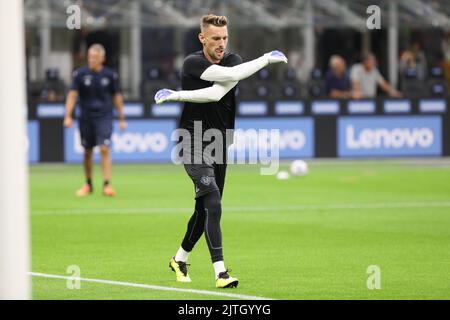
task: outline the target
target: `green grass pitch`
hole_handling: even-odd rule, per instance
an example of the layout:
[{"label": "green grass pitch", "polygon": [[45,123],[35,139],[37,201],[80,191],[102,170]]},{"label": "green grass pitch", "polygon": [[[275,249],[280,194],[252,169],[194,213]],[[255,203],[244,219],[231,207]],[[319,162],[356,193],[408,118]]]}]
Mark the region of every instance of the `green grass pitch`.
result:
[{"label": "green grass pitch", "polygon": [[[225,263],[240,280],[239,288],[228,290],[215,290],[214,275],[204,237],[200,240],[189,259],[192,284],[178,284],[168,266],[169,259],[178,249],[193,207],[193,187],[182,166],[153,164],[114,165],[113,183],[118,193],[116,198],[101,197],[101,175],[97,164],[94,182],[95,194],[79,200],[73,194],[83,181],[81,165],[38,165],[30,167],[32,272],[68,276],[67,267],[73,265],[79,266],[82,278],[98,279],[175,288],[194,289],[278,299],[450,299],[450,161],[429,160],[339,161],[311,161],[309,176],[281,181],[272,176],[260,176],[258,166],[229,166],[223,202],[222,226]],[[82,282],[79,290],[68,289],[64,279],[32,277],[33,299],[229,299],[229,297],[86,282]],[[380,267],[381,289],[369,290],[367,268],[372,265]]]}]

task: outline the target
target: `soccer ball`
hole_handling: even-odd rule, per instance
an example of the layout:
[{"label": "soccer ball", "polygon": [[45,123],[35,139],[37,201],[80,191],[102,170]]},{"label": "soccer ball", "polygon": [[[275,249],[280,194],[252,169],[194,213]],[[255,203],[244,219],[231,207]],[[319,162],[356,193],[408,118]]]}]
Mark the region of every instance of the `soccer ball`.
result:
[{"label": "soccer ball", "polygon": [[278,180],[285,180],[289,179],[290,176],[288,172],[284,171],[279,171],[276,176]]},{"label": "soccer ball", "polygon": [[292,162],[290,168],[291,174],[295,176],[304,176],[308,174],[308,165],[305,161],[301,160],[296,160]]}]

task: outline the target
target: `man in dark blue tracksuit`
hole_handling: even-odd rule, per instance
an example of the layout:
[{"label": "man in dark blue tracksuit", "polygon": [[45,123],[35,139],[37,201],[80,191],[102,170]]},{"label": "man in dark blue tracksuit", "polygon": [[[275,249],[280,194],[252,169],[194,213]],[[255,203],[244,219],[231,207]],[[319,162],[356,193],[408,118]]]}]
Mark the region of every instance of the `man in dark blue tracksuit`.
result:
[{"label": "man in dark blue tracksuit", "polygon": [[90,47],[88,51],[88,66],[80,68],[74,72],[71,88],[66,101],[66,114],[64,120],[64,127],[71,127],[73,122],[72,115],[74,108],[79,97],[80,113],[79,126],[82,146],[85,148],[84,159],[84,169],[86,178],[86,182],[76,193],[77,196],[85,196],[93,192],[92,181],[93,149],[96,145],[100,146],[102,168],[104,181],[103,188],[103,194],[107,196],[114,196],[115,192],[111,186],[111,161],[110,148],[112,131],[113,113],[113,108],[115,107],[119,117],[119,125],[121,130],[126,129],[126,124],[123,112],[123,99],[121,94],[118,74],[113,70],[103,65],[105,58],[105,51],[102,45],[96,44]]}]

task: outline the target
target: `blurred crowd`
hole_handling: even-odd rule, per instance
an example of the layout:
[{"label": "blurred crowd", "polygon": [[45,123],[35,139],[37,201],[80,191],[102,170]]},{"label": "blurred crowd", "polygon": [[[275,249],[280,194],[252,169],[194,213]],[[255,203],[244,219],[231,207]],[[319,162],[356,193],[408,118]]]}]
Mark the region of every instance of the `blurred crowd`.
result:
[{"label": "blurred crowd", "polygon": [[[349,66],[347,61],[340,55],[332,54],[326,66],[312,70],[308,79],[300,80],[298,75],[301,68],[292,64],[284,69],[282,73],[273,74],[271,69],[263,69],[254,77],[249,80],[240,83],[238,93],[242,100],[283,100],[328,98],[339,99],[361,99],[374,98],[381,95],[394,98],[437,97],[447,97],[450,78],[450,32],[442,40],[442,63],[429,65],[420,41],[414,41],[404,50],[399,54],[397,83],[394,85],[387,80],[388,76],[380,71],[376,54],[369,52],[363,53],[358,62]],[[153,97],[156,91],[164,87],[179,89],[180,85],[179,67],[182,63],[182,55],[177,59],[167,48],[165,56],[167,61],[161,64],[149,63],[144,51],[143,73],[140,91],[140,99],[146,103],[153,102]],[[59,102],[64,101],[67,89],[70,84],[64,82],[59,75],[57,67],[47,70],[45,81],[38,84],[29,83],[29,92],[35,92],[31,102],[52,101]],[[97,37],[92,39],[87,38],[86,43],[78,39],[73,53],[74,67],[78,67],[84,64],[84,51],[90,42],[98,41]],[[110,66],[118,65],[118,49],[107,45],[111,52],[116,54],[109,54]],[[185,50],[195,51],[201,49],[192,47]]]}]

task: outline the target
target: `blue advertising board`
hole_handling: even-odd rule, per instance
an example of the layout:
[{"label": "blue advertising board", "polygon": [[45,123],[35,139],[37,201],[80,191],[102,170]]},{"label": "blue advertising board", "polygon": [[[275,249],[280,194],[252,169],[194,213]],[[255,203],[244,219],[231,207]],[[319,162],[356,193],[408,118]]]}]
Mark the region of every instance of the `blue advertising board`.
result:
[{"label": "blue advertising board", "polygon": [[[49,118],[64,118],[65,112],[65,105],[61,103],[42,103],[37,105],[37,117],[42,119]],[[143,117],[144,113],[144,107],[142,103],[125,102],[123,106],[123,110],[124,114],[127,118],[139,117]],[[80,108],[78,104],[75,109],[75,116],[78,117],[80,113]],[[117,114],[116,109],[114,107],[113,111],[115,116]]]},{"label": "blue advertising board", "polygon": [[39,142],[40,142],[39,135],[39,125],[38,121],[32,120],[34,121],[28,121],[27,128],[27,137],[28,161],[31,163],[37,163],[39,160],[39,147],[40,149]]},{"label": "blue advertising board", "polygon": [[442,155],[442,120],[440,116],[374,116],[372,117],[342,117],[338,118],[337,132],[338,138],[338,157],[383,157],[406,156],[438,156]]},{"label": "blue advertising board", "polygon": [[[174,144],[171,140],[172,133],[176,128],[176,120],[129,120],[127,129],[124,131],[120,131],[117,120],[114,123],[114,127],[112,137],[111,151],[113,161],[122,162],[167,162],[171,161],[171,154]],[[79,133],[78,124],[74,124],[73,128],[65,129],[64,157],[66,162],[81,162],[83,157],[83,150]],[[99,161],[99,154],[98,150],[94,149],[94,160]]]},{"label": "blue advertising board", "polygon": [[242,116],[258,116],[256,115],[262,116],[267,115],[268,111],[268,106],[267,102],[263,101],[246,101],[244,102],[240,102],[238,105],[238,114]]},{"label": "blue advertising board", "polygon": [[[280,159],[301,158],[310,158],[314,156],[314,122],[312,118],[306,117],[287,118],[251,118],[253,119],[237,118],[234,133],[234,142],[228,151],[229,158],[234,159],[239,159],[239,154],[256,154],[263,153],[271,149],[271,145],[278,147]],[[270,132],[274,130],[279,134],[274,138],[278,141],[273,141]]]}]

